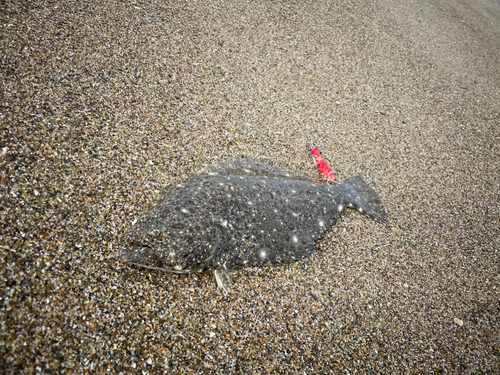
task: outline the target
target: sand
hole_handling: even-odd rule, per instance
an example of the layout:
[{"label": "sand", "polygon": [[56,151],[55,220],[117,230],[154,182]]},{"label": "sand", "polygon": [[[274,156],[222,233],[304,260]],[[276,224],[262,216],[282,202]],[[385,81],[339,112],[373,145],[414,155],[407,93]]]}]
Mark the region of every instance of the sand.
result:
[{"label": "sand", "polygon": [[[33,374],[170,373],[309,373],[500,373],[500,68],[500,1],[492,0],[403,1],[399,0],[357,1],[52,1],[7,1],[1,3],[0,277],[0,372]],[[320,244],[321,252],[290,266],[244,269],[231,274],[232,292],[226,296],[217,286],[213,275],[177,275],[125,265],[118,258],[123,233],[166,188],[180,183],[205,165],[237,154],[283,165],[295,173],[321,181],[308,150],[310,140],[318,144],[339,182],[359,174],[379,193],[392,226],[382,225],[353,210],[347,211]]]}]

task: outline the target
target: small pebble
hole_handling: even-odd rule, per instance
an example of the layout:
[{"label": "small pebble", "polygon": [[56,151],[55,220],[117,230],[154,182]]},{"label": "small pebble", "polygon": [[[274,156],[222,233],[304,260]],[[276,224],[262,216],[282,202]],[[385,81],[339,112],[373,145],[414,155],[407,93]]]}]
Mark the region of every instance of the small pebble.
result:
[{"label": "small pebble", "polygon": [[463,326],[463,321],[461,319],[455,318],[454,317],[454,321],[458,326],[462,327],[460,326]]}]

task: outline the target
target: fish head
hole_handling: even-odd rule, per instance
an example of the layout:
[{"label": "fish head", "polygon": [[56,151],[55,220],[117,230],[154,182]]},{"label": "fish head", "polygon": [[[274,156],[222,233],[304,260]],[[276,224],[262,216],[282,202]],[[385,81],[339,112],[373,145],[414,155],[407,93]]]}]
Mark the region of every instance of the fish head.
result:
[{"label": "fish head", "polygon": [[177,273],[197,272],[205,269],[215,255],[219,241],[219,233],[217,227],[200,224],[195,225],[185,220],[155,220],[146,217],[132,226],[125,237],[126,247],[120,253],[120,257],[123,262],[149,268],[162,270]]}]

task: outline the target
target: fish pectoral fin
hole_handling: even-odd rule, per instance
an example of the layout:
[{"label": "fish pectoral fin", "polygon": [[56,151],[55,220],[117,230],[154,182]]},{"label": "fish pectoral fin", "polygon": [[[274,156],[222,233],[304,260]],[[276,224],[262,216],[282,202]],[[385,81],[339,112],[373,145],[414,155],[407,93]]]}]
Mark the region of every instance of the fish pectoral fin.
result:
[{"label": "fish pectoral fin", "polygon": [[229,288],[230,282],[230,276],[228,271],[224,270],[215,270],[214,272],[218,287],[219,286],[226,293],[230,293],[231,289]]}]

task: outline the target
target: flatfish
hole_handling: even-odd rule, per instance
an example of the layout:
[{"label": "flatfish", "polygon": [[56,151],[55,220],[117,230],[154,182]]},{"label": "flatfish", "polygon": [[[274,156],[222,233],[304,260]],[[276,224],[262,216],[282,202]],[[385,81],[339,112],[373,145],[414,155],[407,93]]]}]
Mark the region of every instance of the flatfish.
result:
[{"label": "flatfish", "polygon": [[199,174],[189,179],[180,187],[170,189],[131,226],[123,238],[127,246],[120,254],[122,260],[127,263],[177,273],[202,272],[214,272],[218,285],[227,291],[227,273],[242,267],[289,264],[311,255],[318,250],[317,243],[332,226],[339,215],[349,206],[383,223],[388,223],[381,209],[381,203],[375,192],[358,176],[336,185],[323,185],[302,179],[280,167],[245,158],[237,158],[205,167]]}]

